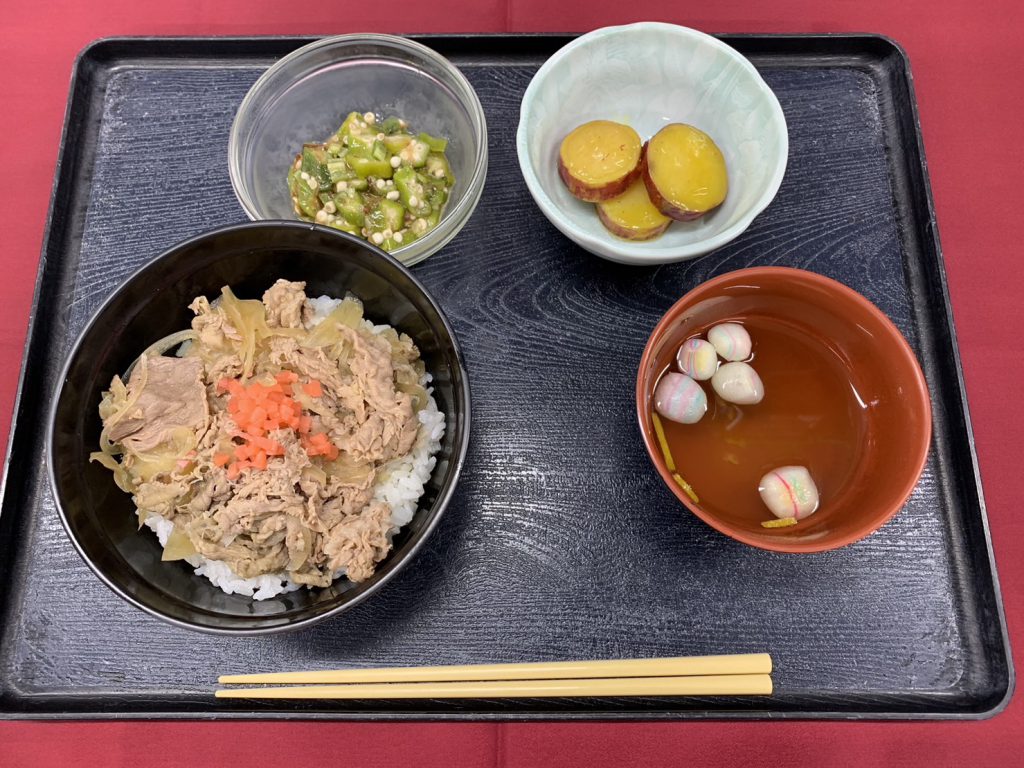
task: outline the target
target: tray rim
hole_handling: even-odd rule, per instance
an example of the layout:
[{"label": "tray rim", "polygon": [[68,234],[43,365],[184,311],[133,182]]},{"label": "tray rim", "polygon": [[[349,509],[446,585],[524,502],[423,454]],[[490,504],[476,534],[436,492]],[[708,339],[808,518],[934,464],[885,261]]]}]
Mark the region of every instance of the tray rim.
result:
[{"label": "tray rim", "polygon": [[[418,712],[411,710],[372,712],[333,711],[303,712],[292,710],[188,713],[179,710],[128,712],[100,707],[89,711],[25,712],[0,708],[0,720],[29,720],[232,721],[243,720],[348,721],[470,721],[489,722],[568,721],[787,720],[915,721],[924,720],[984,720],[1005,711],[1015,691],[1016,675],[974,436],[937,221],[912,70],[906,49],[892,37],[874,32],[813,32],[805,33],[709,33],[725,41],[805,42],[819,41],[824,44],[877,45],[898,59],[899,76],[907,88],[909,113],[914,134],[912,171],[920,174],[927,221],[922,223],[936,257],[935,267],[945,315],[963,420],[969,438],[967,448],[973,473],[969,481],[977,492],[981,525],[990,572],[996,619],[1006,664],[1006,688],[1000,700],[984,711],[897,712],[891,711],[773,711],[769,708],[744,710],[714,709],[653,710],[649,712],[570,712],[547,711],[519,712]],[[190,35],[178,36],[130,35],[99,37],[82,48],[73,61],[48,211],[41,240],[41,247],[0,482],[0,546],[5,541],[11,515],[2,515],[8,503],[11,462],[24,399],[29,358],[41,326],[45,325],[36,309],[45,280],[49,250],[58,248],[65,233],[54,225],[59,196],[67,193],[60,180],[77,159],[80,146],[69,141],[78,83],[88,77],[87,67],[102,65],[103,59],[118,46],[139,46],[139,59],[160,59],[159,53],[145,52],[143,45],[211,45],[203,58],[215,59],[231,55],[215,46],[274,44],[296,46],[318,39],[323,35]],[[428,43],[471,43],[478,40],[568,42],[579,32],[490,33],[396,33]],[[263,60],[275,52],[261,51],[252,56]],[[5,613],[8,597],[1,597],[0,614]],[[941,690],[926,695],[941,698]],[[840,54],[818,53],[834,59]],[[23,701],[40,697],[28,694]]]}]

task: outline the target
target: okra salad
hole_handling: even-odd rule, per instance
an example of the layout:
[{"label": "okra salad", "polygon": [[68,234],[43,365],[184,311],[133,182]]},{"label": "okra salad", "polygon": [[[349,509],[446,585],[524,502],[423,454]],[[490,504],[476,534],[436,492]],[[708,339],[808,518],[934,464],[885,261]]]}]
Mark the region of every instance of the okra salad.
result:
[{"label": "okra salad", "polygon": [[447,140],[424,133],[414,134],[405,120],[395,117],[379,120],[373,112],[352,112],[325,143],[305,143],[289,169],[287,181],[295,211],[301,218],[357,235],[390,252],[421,238],[438,224],[455,180],[446,156]]}]

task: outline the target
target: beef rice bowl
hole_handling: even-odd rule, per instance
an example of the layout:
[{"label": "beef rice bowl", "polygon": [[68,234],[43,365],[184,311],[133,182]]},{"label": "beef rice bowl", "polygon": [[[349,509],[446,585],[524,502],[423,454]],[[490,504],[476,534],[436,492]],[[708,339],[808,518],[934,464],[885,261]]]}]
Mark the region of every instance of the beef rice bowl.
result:
[{"label": "beef rice bowl", "polygon": [[116,375],[98,407],[103,426],[99,449],[90,457],[112,470],[118,488],[132,495],[139,521],[158,535],[166,561],[184,560],[222,590],[263,599],[303,587],[325,587],[343,575],[353,582],[366,581],[391,547],[391,536],[409,521],[433,468],[445,422],[429,390],[430,377],[411,338],[386,325],[375,325],[365,318],[358,298],[307,298],[303,283],[278,280],[257,300],[241,300],[226,286],[215,300],[197,296],[188,308],[196,314],[189,327],[154,344],[140,355],[126,380]]}]

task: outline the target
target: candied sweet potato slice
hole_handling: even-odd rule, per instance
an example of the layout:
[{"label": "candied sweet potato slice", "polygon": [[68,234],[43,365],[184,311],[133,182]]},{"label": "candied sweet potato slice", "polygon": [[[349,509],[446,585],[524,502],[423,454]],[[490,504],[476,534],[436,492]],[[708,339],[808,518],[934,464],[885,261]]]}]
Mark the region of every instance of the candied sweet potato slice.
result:
[{"label": "candied sweet potato slice", "polygon": [[728,178],[725,160],[719,148],[709,136],[693,126],[676,123],[665,126],[647,142],[643,150],[642,176],[652,203],[664,214],[682,222],[698,218],[722,203],[728,191]]},{"label": "candied sweet potato slice", "polygon": [[639,176],[642,143],[638,134],[631,127],[611,121],[599,120],[580,125],[566,136],[560,147],[558,164],[560,176],[573,196],[588,202],[598,202],[615,197],[623,192]]},{"label": "candied sweet potato slice", "polygon": [[660,212],[650,200],[642,179],[638,178],[620,195],[597,204],[599,218],[606,228],[616,236],[629,240],[647,240],[655,238],[664,232],[672,220]]}]

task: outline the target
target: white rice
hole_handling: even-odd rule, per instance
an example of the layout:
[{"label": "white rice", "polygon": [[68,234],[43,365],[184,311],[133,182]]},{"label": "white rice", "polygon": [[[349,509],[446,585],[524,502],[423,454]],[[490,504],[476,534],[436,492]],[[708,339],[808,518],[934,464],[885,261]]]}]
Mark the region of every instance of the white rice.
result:
[{"label": "white rice", "polygon": [[[429,394],[427,405],[418,414],[421,425],[417,439],[410,453],[387,464],[381,470],[374,488],[373,499],[389,504],[392,510],[392,536],[410,522],[414,516],[421,496],[436,464],[436,455],[445,430],[445,416],[438,408],[429,384],[433,378],[426,372],[420,382]],[[185,560],[195,568],[195,574],[204,577],[228,594],[239,594],[262,600],[299,589],[301,585],[291,582],[286,573],[268,574],[243,580],[226,563],[208,559],[200,555],[192,555]],[[324,296],[308,299],[314,310],[314,325],[323,320],[342,301]],[[153,513],[144,522],[154,532],[163,546],[173,530],[173,523]],[[379,334],[390,327],[365,321],[366,327]],[[342,570],[335,574],[335,579],[345,574]]]},{"label": "white rice", "polygon": [[335,308],[341,304],[341,299],[332,298],[325,295],[314,298],[307,299],[314,312],[312,322],[316,326],[331,313]]}]

